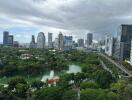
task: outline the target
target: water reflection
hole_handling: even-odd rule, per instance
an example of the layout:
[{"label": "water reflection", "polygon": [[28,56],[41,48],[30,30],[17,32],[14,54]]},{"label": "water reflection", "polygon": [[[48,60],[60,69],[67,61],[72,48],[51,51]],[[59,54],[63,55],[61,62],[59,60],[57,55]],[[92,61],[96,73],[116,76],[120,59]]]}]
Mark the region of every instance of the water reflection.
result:
[{"label": "water reflection", "polygon": [[65,73],[72,73],[77,74],[75,73],[81,72],[81,67],[76,65],[69,65],[69,70]]}]

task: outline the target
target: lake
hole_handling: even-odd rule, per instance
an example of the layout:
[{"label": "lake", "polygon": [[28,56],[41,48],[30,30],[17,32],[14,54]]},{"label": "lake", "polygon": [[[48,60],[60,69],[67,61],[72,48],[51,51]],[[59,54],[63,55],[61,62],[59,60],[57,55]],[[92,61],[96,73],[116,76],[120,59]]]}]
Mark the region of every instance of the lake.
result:
[{"label": "lake", "polygon": [[[74,73],[75,74],[82,71],[80,66],[79,66],[72,64],[73,65],[69,65],[69,69],[65,72],[68,73]],[[53,79],[54,77],[57,78],[60,76],[56,76],[53,70],[51,70],[49,74],[43,75],[42,79],[41,80],[42,82],[46,82],[47,79]]]}]

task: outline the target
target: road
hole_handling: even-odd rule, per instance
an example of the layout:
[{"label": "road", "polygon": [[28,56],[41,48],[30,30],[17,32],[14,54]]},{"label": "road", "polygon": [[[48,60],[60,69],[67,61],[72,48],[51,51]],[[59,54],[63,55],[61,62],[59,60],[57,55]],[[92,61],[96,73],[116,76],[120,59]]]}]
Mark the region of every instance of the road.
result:
[{"label": "road", "polygon": [[128,70],[122,65],[121,65],[113,60],[107,56],[101,53],[98,53],[99,55],[105,58],[113,64],[118,68],[121,70],[130,77],[132,77],[132,73]]}]

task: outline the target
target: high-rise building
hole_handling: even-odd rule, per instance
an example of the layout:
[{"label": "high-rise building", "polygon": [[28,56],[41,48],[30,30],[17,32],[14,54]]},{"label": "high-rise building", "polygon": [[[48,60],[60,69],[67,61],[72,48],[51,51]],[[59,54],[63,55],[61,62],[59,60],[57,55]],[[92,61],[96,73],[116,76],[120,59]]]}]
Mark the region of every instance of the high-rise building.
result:
[{"label": "high-rise building", "polygon": [[8,31],[4,31],[3,34],[3,45],[8,45],[8,40],[9,32]]},{"label": "high-rise building", "polygon": [[19,42],[17,41],[13,41],[13,47],[18,48],[19,46]]},{"label": "high-rise building", "polygon": [[71,50],[73,45],[73,37],[71,36],[64,36],[64,50]]},{"label": "high-rise building", "polygon": [[43,32],[41,32],[38,34],[37,41],[37,48],[45,48],[45,36]]},{"label": "high-rise building", "polygon": [[131,46],[130,57],[130,63],[132,66],[132,39],[131,41]]},{"label": "high-rise building", "polygon": [[58,38],[55,38],[54,44],[54,48],[56,49],[60,49],[58,47]]},{"label": "high-rise building", "polygon": [[78,39],[78,46],[80,47],[84,47],[84,39]]},{"label": "high-rise building", "polygon": [[11,46],[13,46],[13,40],[14,42],[13,38],[14,39],[13,35],[9,35],[8,38],[8,44],[6,45]]},{"label": "high-rise building", "polygon": [[105,52],[108,56],[112,56],[113,52],[113,48],[114,44],[113,46],[114,40],[114,38],[108,35],[106,35],[105,40]]},{"label": "high-rise building", "polygon": [[52,33],[48,33],[48,48],[53,48],[52,35]]},{"label": "high-rise building", "polygon": [[86,39],[87,45],[87,47],[92,44],[93,38],[93,34],[92,33],[88,33],[87,36],[87,41]]},{"label": "high-rise building", "polygon": [[119,29],[119,31],[117,35],[117,38],[115,44],[115,48],[114,57],[120,60],[123,60],[131,58],[130,57],[131,44],[132,34],[132,25],[121,25]]},{"label": "high-rise building", "polygon": [[62,51],[64,50],[64,38],[62,33],[60,32],[58,36],[58,49]]},{"label": "high-rise building", "polygon": [[30,48],[36,48],[35,37],[33,34],[31,40],[30,44]]},{"label": "high-rise building", "polygon": [[74,41],[73,40],[72,49],[76,49],[78,47],[78,43]]}]

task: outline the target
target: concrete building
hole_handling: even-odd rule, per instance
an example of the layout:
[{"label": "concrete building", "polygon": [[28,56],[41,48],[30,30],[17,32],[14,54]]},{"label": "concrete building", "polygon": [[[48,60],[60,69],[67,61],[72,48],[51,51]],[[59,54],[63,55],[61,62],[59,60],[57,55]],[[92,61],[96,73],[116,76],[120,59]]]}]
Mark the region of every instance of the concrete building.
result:
[{"label": "concrete building", "polygon": [[130,54],[131,46],[132,32],[132,25],[121,25],[118,32],[117,37],[115,44],[115,48],[114,57],[122,61],[122,60],[129,59],[130,59]]},{"label": "concrete building", "polygon": [[64,38],[62,33],[60,32],[58,36],[58,49],[62,51],[64,50]]},{"label": "concrete building", "polygon": [[132,66],[132,39],[131,41],[131,46],[130,57],[130,63]]},{"label": "concrete building", "polygon": [[84,39],[78,39],[78,47],[84,47]]},{"label": "concrete building", "polygon": [[3,34],[3,45],[8,45],[8,40],[9,32],[8,31],[4,31]]},{"label": "concrete building", "polygon": [[19,46],[19,42],[17,41],[13,41],[13,47],[18,48]]},{"label": "concrete building", "polygon": [[112,56],[113,52],[113,48],[114,44],[113,46],[114,41],[113,37],[112,37],[108,35],[106,35],[105,40],[105,52],[108,56]]},{"label": "concrete building", "polygon": [[53,48],[52,35],[52,33],[48,33],[48,48]]},{"label": "concrete building", "polygon": [[32,48],[36,48],[35,37],[36,36],[32,35],[31,42],[30,41],[30,46],[28,47]]},{"label": "concrete building", "polygon": [[71,36],[64,36],[64,50],[71,50],[73,45],[73,37]]},{"label": "concrete building", "polygon": [[13,45],[14,38],[13,35],[9,35],[8,38],[8,44],[6,45],[10,46],[14,46]]},{"label": "concrete building", "polygon": [[55,40],[53,44],[53,47],[56,49],[58,49],[58,38],[55,38]]},{"label": "concrete building", "polygon": [[73,40],[72,49],[76,49],[78,47],[78,43],[74,41]]},{"label": "concrete building", "polygon": [[41,33],[38,33],[37,42],[37,48],[45,48],[45,36],[43,32],[39,32]]},{"label": "concrete building", "polygon": [[88,48],[90,45],[92,45],[93,39],[93,34],[92,33],[88,33],[87,36],[86,44]]}]

